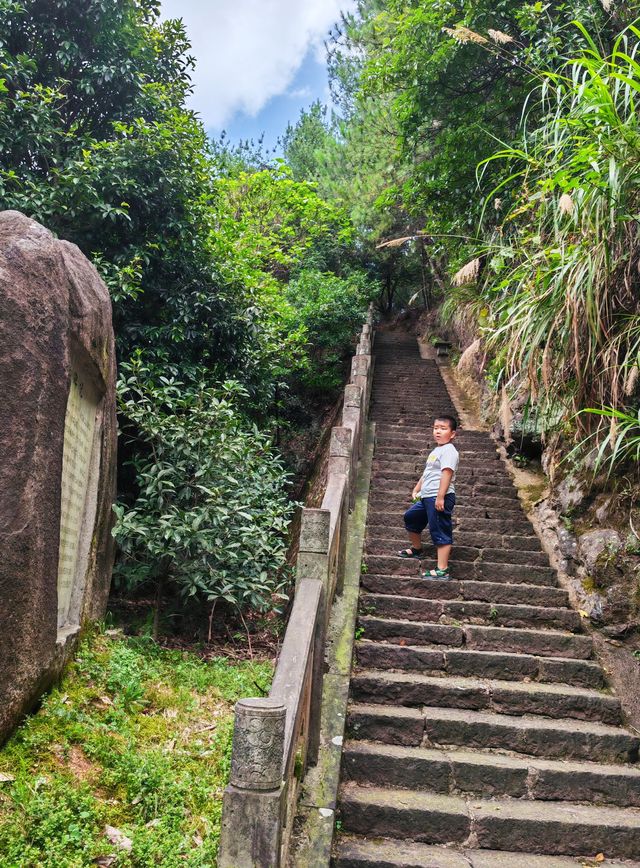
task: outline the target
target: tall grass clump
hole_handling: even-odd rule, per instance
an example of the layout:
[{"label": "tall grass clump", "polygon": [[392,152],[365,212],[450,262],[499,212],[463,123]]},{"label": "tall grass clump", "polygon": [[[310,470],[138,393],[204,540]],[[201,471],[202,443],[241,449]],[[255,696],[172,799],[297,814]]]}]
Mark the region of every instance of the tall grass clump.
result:
[{"label": "tall grass clump", "polygon": [[541,118],[534,130],[523,132],[517,146],[505,148],[482,163],[480,169],[498,161],[504,166],[503,181],[487,198],[487,207],[500,208],[505,216],[480,255],[482,268],[475,282],[458,280],[463,286],[453,291],[447,307],[459,310],[459,303],[475,313],[489,350],[504,362],[504,377],[525,383],[543,418],[576,419],[583,434],[608,419],[605,415],[579,413],[586,407],[621,409],[633,402],[637,392],[640,333],[640,127],[637,105],[640,95],[640,31],[633,25],[624,31],[605,55],[580,24],[585,50],[555,73],[545,73],[531,98],[528,119]]}]

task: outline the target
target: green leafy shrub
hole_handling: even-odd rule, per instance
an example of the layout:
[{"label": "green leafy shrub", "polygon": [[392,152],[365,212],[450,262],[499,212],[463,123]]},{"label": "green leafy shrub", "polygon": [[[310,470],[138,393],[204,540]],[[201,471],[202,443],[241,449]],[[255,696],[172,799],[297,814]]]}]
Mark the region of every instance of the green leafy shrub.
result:
[{"label": "green leafy shrub", "polygon": [[[588,427],[589,417],[579,412],[586,407],[610,407],[615,415],[632,396],[635,386],[640,343],[638,312],[638,266],[640,246],[635,215],[640,204],[637,181],[639,122],[635,99],[640,86],[640,30],[631,26],[615,41],[609,54],[599,49],[582,25],[583,51],[568,60],[561,71],[542,74],[533,115],[542,118],[530,133],[525,129],[517,146],[506,148],[483,164],[501,163],[505,180],[486,198],[491,210],[504,198],[502,225],[479,255],[470,283],[477,279],[476,293],[465,287],[462,296],[455,290],[450,306],[458,300],[474,309],[490,350],[503,356],[505,379],[526,378],[533,402],[557,423],[576,419],[580,427]],[[608,436],[607,426],[601,425],[601,436]]]},{"label": "green leafy shrub", "polygon": [[305,330],[307,355],[304,366],[299,375],[302,387],[319,392],[329,392],[341,386],[344,381],[344,361],[353,351],[356,336],[365,318],[367,306],[372,294],[372,289],[365,274],[361,272],[342,277],[314,270],[303,270],[287,286],[287,297],[299,322]]},{"label": "green leafy shrub", "polygon": [[131,507],[122,502],[115,507],[118,519],[114,532],[122,554],[115,573],[129,588],[148,580],[174,582],[185,597],[196,596],[209,602],[223,600],[237,607],[266,608],[274,595],[282,590],[287,531],[293,507],[287,496],[287,476],[267,437],[245,421],[237,410],[237,400],[245,395],[241,387],[231,382],[216,390],[200,380],[187,385],[172,377],[159,376],[138,357],[122,366],[119,387],[119,408],[125,420],[125,434],[136,441],[132,462],[139,491]]}]

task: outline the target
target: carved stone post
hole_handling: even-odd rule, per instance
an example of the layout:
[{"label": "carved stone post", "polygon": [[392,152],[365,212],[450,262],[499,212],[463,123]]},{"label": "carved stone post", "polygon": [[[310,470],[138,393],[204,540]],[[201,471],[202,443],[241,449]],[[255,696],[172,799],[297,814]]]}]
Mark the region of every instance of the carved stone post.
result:
[{"label": "carved stone post", "polygon": [[331,431],[328,467],[328,474],[348,474],[350,469],[351,450],[352,442],[352,432],[347,426],[335,426]]},{"label": "carved stone post", "polygon": [[371,355],[371,327],[367,322],[363,326],[357,352],[360,354],[364,354]]},{"label": "carved stone post", "polygon": [[353,357],[351,375],[351,383],[359,386],[363,392],[363,407],[365,415],[368,411],[370,391],[370,380],[371,356],[367,354],[360,354]]},{"label": "carved stone post", "polygon": [[303,578],[320,579],[326,589],[328,576],[330,527],[331,515],[329,510],[304,508],[302,514],[299,542],[299,548],[296,569],[297,583]]},{"label": "carved stone post", "polygon": [[[355,486],[355,471],[358,460],[362,453],[364,426],[365,421],[362,416],[362,389],[354,384],[350,384],[345,387],[342,420],[343,426],[349,428],[352,432],[352,457],[350,486],[353,490]],[[352,489],[351,494],[352,500],[354,493]]]},{"label": "carved stone post", "polygon": [[329,583],[329,553],[331,512],[327,509],[314,509],[304,508],[302,514],[299,548],[296,570],[297,594],[302,579],[316,579],[321,581],[323,589],[318,615],[314,646],[313,670],[310,701],[308,761],[312,764],[316,763],[320,736],[321,711],[324,668],[324,654],[326,631],[327,591]]},{"label": "carved stone post", "polygon": [[367,378],[369,362],[369,357],[364,354],[357,354],[352,358],[351,377],[351,383],[357,385],[364,391],[367,385]]},{"label": "carved stone post", "polygon": [[339,527],[340,531],[338,554],[336,569],[336,592],[341,594],[343,589],[346,546],[347,536],[346,532],[350,503],[350,476],[352,457],[352,431],[347,427],[333,427],[331,434],[328,470],[330,479],[333,474],[338,474],[346,478],[346,489],[341,508]]},{"label": "carved stone post", "polygon": [[218,868],[258,868],[281,865],[281,842],[285,803],[285,790],[282,780],[286,711],[282,704],[269,698],[241,699],[236,705],[230,781],[224,793],[222,824]]}]

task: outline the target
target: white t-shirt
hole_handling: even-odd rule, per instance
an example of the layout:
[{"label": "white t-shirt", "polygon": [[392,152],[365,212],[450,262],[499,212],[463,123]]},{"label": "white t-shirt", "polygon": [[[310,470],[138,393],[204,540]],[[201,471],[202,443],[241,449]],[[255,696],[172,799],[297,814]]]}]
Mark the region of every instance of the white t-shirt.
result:
[{"label": "white t-shirt", "polygon": [[421,498],[437,496],[442,475],[442,470],[447,469],[453,470],[453,474],[446,493],[455,493],[454,480],[459,461],[459,453],[451,442],[441,446],[437,446],[428,456],[424,472],[420,496]]}]

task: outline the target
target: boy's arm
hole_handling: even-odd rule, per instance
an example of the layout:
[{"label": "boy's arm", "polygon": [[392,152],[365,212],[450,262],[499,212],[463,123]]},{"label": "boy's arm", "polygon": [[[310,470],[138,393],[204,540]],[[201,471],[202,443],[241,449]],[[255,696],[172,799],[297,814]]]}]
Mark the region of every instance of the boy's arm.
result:
[{"label": "boy's arm", "polygon": [[413,501],[419,496],[422,486],[424,474],[423,474],[415,485],[411,496]]},{"label": "boy's arm", "polygon": [[453,469],[449,468],[442,468],[441,477],[438,492],[436,497],[435,506],[437,510],[442,511],[444,510],[444,498],[450,484],[453,474]]}]

